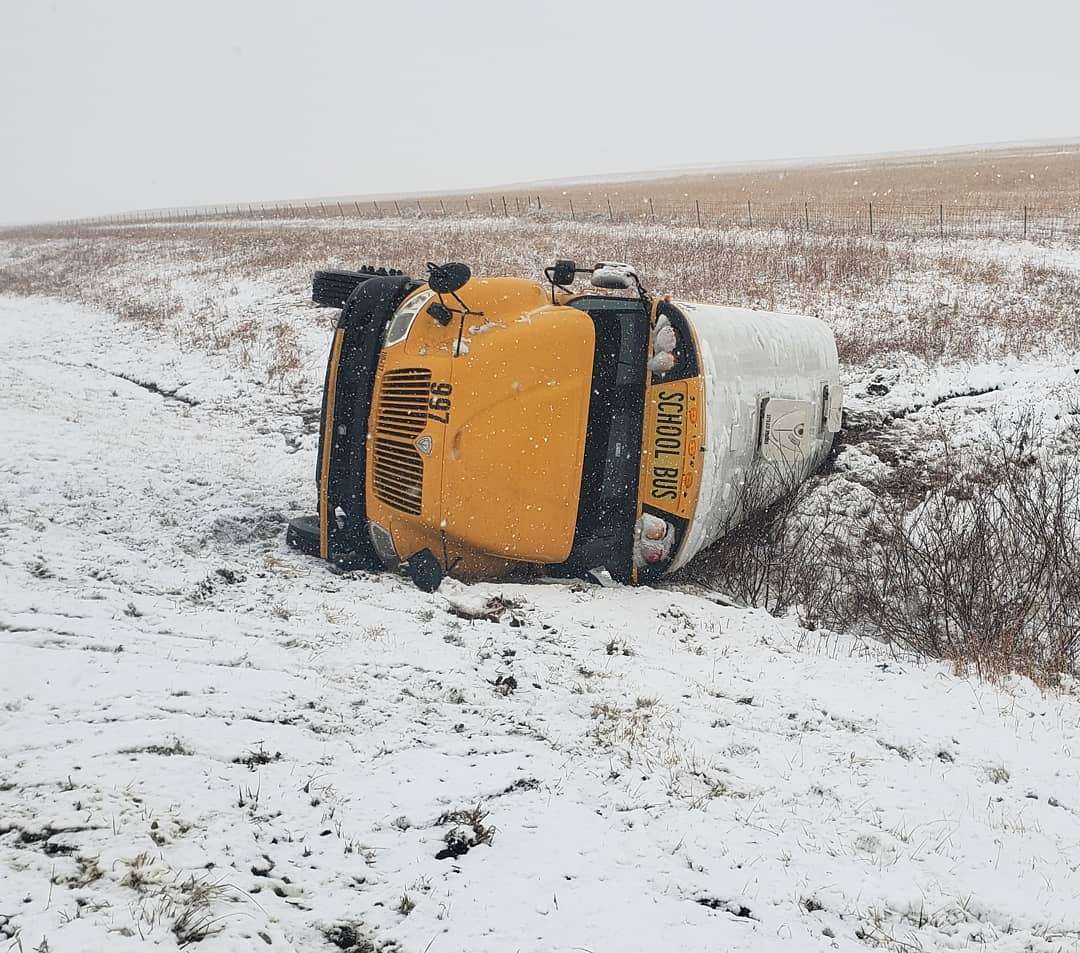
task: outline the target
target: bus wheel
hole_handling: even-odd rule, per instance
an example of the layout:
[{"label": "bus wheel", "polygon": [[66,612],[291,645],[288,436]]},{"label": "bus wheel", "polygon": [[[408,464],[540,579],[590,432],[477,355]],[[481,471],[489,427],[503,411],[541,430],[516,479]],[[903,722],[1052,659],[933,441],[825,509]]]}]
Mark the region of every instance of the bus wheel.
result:
[{"label": "bus wheel", "polygon": [[359,271],[318,270],[314,273],[312,287],[312,299],[315,304],[326,307],[342,308],[356,287],[372,277],[399,276],[403,274],[399,270],[382,268],[376,269],[372,266],[365,266]]}]

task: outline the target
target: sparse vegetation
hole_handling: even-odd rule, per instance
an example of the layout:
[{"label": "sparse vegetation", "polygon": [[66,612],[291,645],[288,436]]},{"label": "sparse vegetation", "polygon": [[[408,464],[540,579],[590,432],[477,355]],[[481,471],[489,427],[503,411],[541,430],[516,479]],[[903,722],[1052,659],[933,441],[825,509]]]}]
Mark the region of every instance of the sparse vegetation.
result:
[{"label": "sparse vegetation", "polygon": [[[660,225],[489,218],[397,221],[269,221],[128,227],[102,226],[72,232],[49,228],[18,234],[26,254],[0,268],[0,292],[25,295],[49,293],[103,307],[155,333],[171,333],[182,347],[229,354],[238,365],[260,368],[279,389],[300,386],[306,364],[297,326],[280,320],[279,288],[289,288],[294,302],[307,299],[311,271],[326,264],[375,262],[418,273],[427,259],[450,256],[469,261],[477,273],[539,273],[556,251],[585,260],[617,259],[639,263],[649,284],[684,298],[815,314],[833,325],[843,361],[864,364],[907,355],[931,361],[1050,352],[1080,337],[1080,313],[1072,306],[1080,293],[1080,274],[1051,260],[1037,263],[990,254],[968,240],[920,241],[900,236],[808,232],[802,228],[673,228]],[[262,287],[264,300],[237,299],[237,275]],[[198,299],[180,292],[182,274],[197,275],[204,293]],[[328,327],[325,313],[311,309],[311,327]]]},{"label": "sparse vegetation", "polygon": [[157,882],[160,870],[156,865],[154,859],[145,850],[129,860],[124,860],[127,870],[121,879],[120,884],[142,894],[152,885]]},{"label": "sparse vegetation", "polygon": [[374,642],[381,642],[386,640],[389,634],[388,629],[383,625],[377,624],[364,627],[360,633],[362,638],[367,641]]},{"label": "sparse vegetation", "polygon": [[248,767],[249,770],[254,770],[258,767],[266,765],[279,760],[282,758],[282,754],[279,750],[272,754],[268,752],[261,745],[256,749],[251,750],[244,754],[233,759],[233,764],[242,764]]},{"label": "sparse vegetation", "polygon": [[84,887],[90,885],[105,875],[98,862],[98,857],[94,856],[80,855],[75,858],[76,867],[75,871],[67,874],[54,874],[52,883],[63,884],[78,887]]},{"label": "sparse vegetation", "polygon": [[402,953],[402,949],[396,942],[387,940],[376,942],[363,923],[355,922],[342,922],[324,928],[322,932],[327,941],[344,953]]},{"label": "sparse vegetation", "polygon": [[122,754],[149,754],[166,757],[183,756],[192,756],[194,753],[193,749],[177,736],[173,736],[171,740],[158,744],[152,744],[140,747],[120,749]]},{"label": "sparse vegetation", "polygon": [[485,823],[488,813],[478,804],[473,808],[450,811],[440,816],[436,822],[436,826],[453,825],[445,834],[443,839],[445,846],[435,855],[437,859],[457,859],[470,851],[473,847],[483,844],[490,845],[494,839],[495,827]]},{"label": "sparse vegetation", "polygon": [[158,929],[166,929],[173,934],[179,947],[183,948],[200,942],[222,931],[229,914],[220,911],[222,903],[240,900],[243,896],[230,885],[220,880],[212,880],[207,876],[181,875],[143,853],[124,863],[129,869],[120,883],[136,892],[136,896],[130,907],[138,934],[145,938]]},{"label": "sparse vegetation", "polygon": [[215,913],[214,904],[228,896],[231,889],[222,884],[197,879],[193,876],[181,885],[179,898],[174,901],[174,909],[171,929],[178,943],[181,948],[201,941],[221,930],[223,917]]},{"label": "sparse vegetation", "polygon": [[998,424],[989,442],[960,450],[942,435],[944,451],[929,462],[915,454],[896,464],[902,469],[874,487],[873,502],[857,515],[833,509],[829,474],[807,484],[792,483],[780,501],[762,506],[771,482],[787,476],[766,468],[750,474],[740,489],[748,517],[690,566],[687,575],[778,615],[796,608],[805,624],[864,633],[921,656],[939,658],[993,679],[1018,671],[1043,685],[1055,685],[1062,674],[1075,674],[1080,666],[1080,469],[1070,448],[1045,439],[1033,417],[1010,427]]}]

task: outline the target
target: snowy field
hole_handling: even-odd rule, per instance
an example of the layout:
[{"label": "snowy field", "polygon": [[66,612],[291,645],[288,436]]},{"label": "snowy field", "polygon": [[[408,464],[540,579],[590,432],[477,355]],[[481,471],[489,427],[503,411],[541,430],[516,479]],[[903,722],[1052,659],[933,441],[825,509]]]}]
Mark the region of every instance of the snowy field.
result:
[{"label": "snowy field", "polygon": [[[1072,682],[1047,695],[1019,677],[994,685],[854,639],[719,603],[705,590],[604,589],[580,584],[445,586],[428,596],[397,577],[336,574],[284,547],[286,518],[313,509],[320,369],[326,336],[297,291],[238,279],[229,301],[231,328],[258,307],[292,330],[299,367],[289,386],[268,383],[267,361],[201,345],[92,306],[44,298],[0,297],[0,726],[0,949],[70,953],[162,949],[433,953],[845,950],[1080,951],[1080,706]],[[964,434],[995,414],[1030,406],[1070,414],[1077,359],[1065,354],[886,373],[848,368],[853,410],[899,415],[911,446],[943,425]],[[880,463],[851,447],[838,467],[857,481]],[[200,294],[197,277],[174,274],[169,294]],[[20,253],[5,246],[0,267]]]}]

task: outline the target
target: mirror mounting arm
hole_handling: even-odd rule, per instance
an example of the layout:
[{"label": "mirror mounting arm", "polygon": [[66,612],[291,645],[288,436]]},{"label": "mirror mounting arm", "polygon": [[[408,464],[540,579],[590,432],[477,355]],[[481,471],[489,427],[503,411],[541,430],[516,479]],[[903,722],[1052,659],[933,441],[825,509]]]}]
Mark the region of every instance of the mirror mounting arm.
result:
[{"label": "mirror mounting arm", "polygon": [[[455,352],[455,356],[459,354],[465,318],[470,315],[483,316],[483,312],[473,311],[461,298],[457,292],[471,279],[471,270],[468,265],[458,262],[450,262],[442,265],[432,262],[427,262],[429,288],[438,296],[438,303],[429,307],[429,314],[443,327],[448,326],[454,315],[460,315],[461,320]],[[443,295],[450,295],[461,309],[452,308],[446,305]]]},{"label": "mirror mounting arm", "polygon": [[570,286],[577,274],[590,274],[593,269],[583,268],[578,268],[573,260],[558,259],[553,266],[549,266],[544,269],[545,277],[551,285],[551,291],[552,305],[556,304],[556,289],[568,293],[572,292]]}]

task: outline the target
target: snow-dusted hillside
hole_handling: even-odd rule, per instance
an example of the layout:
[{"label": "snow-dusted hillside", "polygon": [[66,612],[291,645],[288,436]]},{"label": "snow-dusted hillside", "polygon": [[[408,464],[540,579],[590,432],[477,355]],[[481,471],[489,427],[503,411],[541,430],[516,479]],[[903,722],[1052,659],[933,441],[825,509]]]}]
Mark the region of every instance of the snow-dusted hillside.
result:
[{"label": "snow-dusted hillside", "polygon": [[171,948],[201,939],[199,951],[501,951],[938,950],[1052,951],[1080,949],[1080,705],[1071,693],[1044,695],[1020,679],[999,688],[872,647],[684,592],[564,584],[456,586],[425,596],[399,578],[338,575],[284,547],[285,518],[312,508],[317,393],[284,397],[220,361],[179,351],[103,314],[42,299],[0,299],[0,927],[0,949],[81,953]]}]

